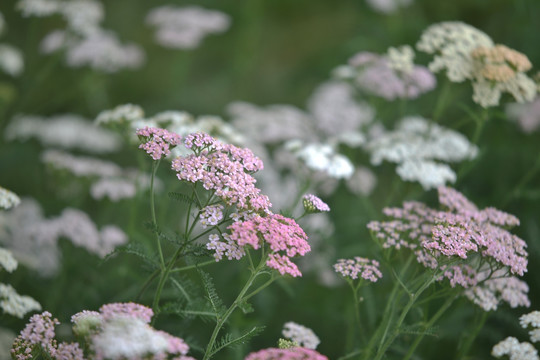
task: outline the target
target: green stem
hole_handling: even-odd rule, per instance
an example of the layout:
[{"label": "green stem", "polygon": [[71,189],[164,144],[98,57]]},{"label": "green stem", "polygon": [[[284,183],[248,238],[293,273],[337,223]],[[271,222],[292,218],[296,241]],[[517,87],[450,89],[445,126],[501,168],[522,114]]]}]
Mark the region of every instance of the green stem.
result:
[{"label": "green stem", "polygon": [[157,228],[157,222],[155,209],[154,190],[154,183],[155,175],[160,164],[160,160],[152,163],[152,170],[150,190],[151,213],[152,217],[153,227],[156,234],[156,239],[158,251],[160,259],[161,270],[163,271],[165,268],[165,263],[161,246],[161,244]]},{"label": "green stem", "polygon": [[221,329],[226,322],[230,316],[243,301],[257,293],[269,285],[270,285],[271,281],[268,281],[262,285],[257,289],[246,297],[246,294],[256,278],[258,276],[261,274],[261,270],[266,266],[266,257],[263,256],[259,264],[255,270],[251,274],[249,278],[235,300],[222,316],[218,316],[216,325],[214,329],[208,344],[204,355],[203,360],[208,360],[215,354],[214,347],[217,337]]},{"label": "green stem", "polygon": [[434,110],[433,116],[432,118],[434,122],[438,122],[438,121],[444,110],[447,104],[447,99],[449,95],[450,85],[450,81],[445,81],[439,97],[438,96],[437,101]]},{"label": "green stem", "polygon": [[[439,309],[435,315],[424,325],[424,331],[425,331],[434,325],[435,322],[441,317],[454,301],[456,298],[456,296],[452,296],[447,298],[447,299]],[[409,350],[404,359],[405,360],[410,359],[418,345],[419,345],[426,333],[420,333],[417,337],[409,349]]]},{"label": "green stem", "polygon": [[410,296],[409,300],[402,311],[395,325],[395,329],[390,336],[388,340],[386,340],[386,334],[380,339],[378,351],[375,360],[379,360],[383,357],[387,350],[399,334],[399,330],[401,327],[407,315],[420,295],[435,281],[436,277],[432,276],[429,281],[425,282],[415,293]]},{"label": "green stem", "polygon": [[462,347],[459,348],[458,354],[455,359],[464,359],[467,354],[469,351],[471,346],[478,335],[480,331],[483,327],[486,321],[489,314],[487,311],[482,311],[482,313],[479,321],[476,321],[476,325],[471,335],[467,336],[465,342]]},{"label": "green stem", "polygon": [[173,273],[185,271],[201,267],[212,264],[214,264],[217,262],[214,260],[210,260],[208,261],[192,265],[190,265],[179,268],[174,269],[169,272],[172,273]]}]

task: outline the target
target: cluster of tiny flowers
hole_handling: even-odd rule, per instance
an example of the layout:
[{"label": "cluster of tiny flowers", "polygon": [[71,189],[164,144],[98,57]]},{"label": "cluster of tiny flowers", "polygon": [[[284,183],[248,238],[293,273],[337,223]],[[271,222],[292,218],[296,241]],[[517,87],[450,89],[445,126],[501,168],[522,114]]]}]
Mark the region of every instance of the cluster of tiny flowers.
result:
[{"label": "cluster of tiny flowers", "polygon": [[122,169],[116,164],[112,162],[92,157],[84,156],[76,156],[66,152],[58,150],[50,150],[50,149],[43,152],[41,156],[41,160],[53,168],[60,171],[66,171],[77,177],[94,177],[107,178],[122,176]]},{"label": "cluster of tiny flowers", "polygon": [[221,220],[223,220],[223,205],[217,204],[219,205],[207,206],[201,210],[200,221],[203,228],[207,228],[209,226],[214,226],[218,225]]},{"label": "cluster of tiny flowers", "polygon": [[146,18],[147,24],[154,26],[158,29],[155,35],[157,43],[165,47],[181,49],[191,49],[197,47],[204,37],[208,34],[225,32],[230,27],[230,20],[229,16],[218,11],[209,10],[196,6],[180,7],[168,5],[152,9],[148,14]]},{"label": "cluster of tiny flowers", "polygon": [[136,135],[144,142],[138,148],[145,150],[154,160],[158,160],[163,157],[167,156],[171,153],[171,149],[180,144],[182,140],[181,136],[173,132],[170,132],[164,129],[160,128],[145,127],[136,131]]},{"label": "cluster of tiny flowers", "polygon": [[351,79],[360,90],[369,94],[381,97],[387,100],[404,99],[413,99],[435,88],[436,84],[435,76],[426,68],[412,63],[412,59],[414,55],[411,47],[389,48],[389,56],[381,56],[374,53],[366,52],[360,52],[351,58],[348,65],[338,68],[335,73],[336,76],[346,79]]},{"label": "cluster of tiny flowers", "polygon": [[0,186],[0,208],[5,209],[9,209],[16,206],[20,204],[20,198],[14,193]]},{"label": "cluster of tiny flowers", "polygon": [[132,104],[124,104],[118,106],[113,109],[100,112],[94,122],[99,125],[106,124],[116,124],[129,123],[144,119],[144,110],[140,106]]},{"label": "cluster of tiny flowers", "polygon": [[0,267],[4,268],[7,272],[12,272],[17,268],[18,264],[16,260],[13,256],[12,252],[8,250],[1,247],[0,248]]},{"label": "cluster of tiny flowers", "polygon": [[240,210],[253,210],[259,212],[269,212],[271,204],[267,196],[261,194],[259,189],[255,186],[256,180],[251,174],[263,168],[262,161],[246,148],[242,149],[230,144],[225,144],[205,133],[188,134],[184,139],[184,145],[195,153],[185,156],[180,156],[172,161],[172,169],[176,171],[179,180],[195,183],[200,182],[206,190],[211,190],[229,206],[235,205]]},{"label": "cluster of tiny flowers", "polygon": [[540,311],[532,311],[531,313],[525,314],[520,317],[520,325],[524,328],[533,328],[529,332],[529,336],[531,341],[535,343],[540,341]]},{"label": "cluster of tiny flowers", "polygon": [[210,234],[209,237],[209,241],[206,245],[207,249],[214,251],[214,258],[218,261],[222,260],[223,256],[225,256],[230,260],[234,259],[238,260],[242,258],[245,254],[245,249],[241,246],[231,239],[229,234],[223,234],[223,242],[218,234]]},{"label": "cluster of tiny flowers", "polygon": [[318,197],[312,194],[307,194],[303,196],[303,206],[306,212],[309,213],[326,212],[330,211],[330,207]]},{"label": "cluster of tiny flowers", "polygon": [[531,68],[531,64],[525,55],[501,45],[495,45],[489,36],[477,29],[461,22],[443,22],[432,25],[425,30],[417,44],[417,49],[434,55],[434,59],[429,65],[430,70],[437,72],[445,69],[450,81],[457,82],[471,80],[473,87],[473,101],[484,107],[498,106],[502,92],[508,92],[520,103],[532,101],[537,93],[537,87],[535,82],[524,73]]},{"label": "cluster of tiny flowers", "polygon": [[510,360],[536,360],[540,359],[537,351],[531,343],[525,342],[520,343],[516,338],[512,337],[508,337],[494,346],[491,353],[493,356],[498,358],[506,355],[509,356]]},{"label": "cluster of tiny flowers", "polygon": [[408,6],[413,3],[413,0],[366,0],[366,3],[374,10],[383,14],[391,14],[397,12],[400,8]]},{"label": "cluster of tiny flowers", "polygon": [[300,141],[292,141],[285,144],[286,149],[290,151],[298,158],[304,162],[309,169],[327,174],[329,177],[337,179],[348,179],[354,172],[354,167],[350,160],[345,156],[336,152],[333,146],[326,144],[316,143],[304,144]]},{"label": "cluster of tiny flowers", "polygon": [[354,259],[339,259],[337,263],[333,265],[336,272],[340,273],[344,277],[348,277],[354,280],[360,278],[371,281],[371,282],[375,282],[382,277],[382,273],[379,269],[379,263],[378,261],[360,257],[354,257]]},{"label": "cluster of tiny flowers", "polygon": [[43,145],[49,147],[60,147],[66,149],[76,149],[85,151],[91,153],[99,154],[117,151],[122,145],[121,138],[117,135],[106,129],[96,127],[92,123],[81,117],[76,115],[59,115],[46,118],[38,116],[24,115],[20,115],[13,118],[6,129],[5,136],[6,140],[26,140],[30,138],[35,138]]},{"label": "cluster of tiny flowers", "polygon": [[293,220],[278,214],[270,214],[264,217],[260,216],[255,216],[249,220],[238,221],[229,226],[230,234],[228,240],[232,241],[238,246],[242,248],[249,245],[254,249],[258,249],[262,246],[268,246],[270,251],[266,266],[277,270],[283,275],[287,273],[294,277],[302,275],[297,266],[289,259],[296,256],[304,256],[311,248],[307,241],[307,236],[300,226]]},{"label": "cluster of tiny flowers", "polygon": [[4,313],[21,318],[27,313],[33,311],[37,311],[41,310],[41,305],[37,301],[32,298],[28,296],[23,296],[19,295],[16,291],[11,285],[7,284],[0,283],[0,307]]},{"label": "cluster of tiny flowers", "polygon": [[57,14],[63,17],[67,25],[66,29],[53,31],[42,40],[41,49],[44,53],[49,53],[64,50],[68,66],[74,67],[89,66],[96,70],[106,72],[115,72],[124,68],[138,68],[144,61],[144,53],[139,46],[132,44],[122,45],[113,31],[103,29],[100,24],[104,17],[103,5],[95,0],[74,0],[70,1],[52,0],[21,0],[17,3],[17,7],[25,17],[34,16],[49,16]]},{"label": "cluster of tiny flowers", "polygon": [[374,166],[381,164],[385,160],[399,164],[395,171],[405,181],[418,181],[425,190],[444,185],[448,182],[456,181],[456,173],[446,164],[438,162],[457,162],[472,159],[477,156],[477,147],[469,142],[465,136],[455,131],[431,123],[427,120],[419,116],[408,116],[401,120],[394,131],[383,132],[368,143],[365,148],[371,153],[371,162]]},{"label": "cluster of tiny flowers", "polygon": [[293,342],[302,347],[315,350],[319,344],[320,340],[312,330],[306,327],[301,325],[294,322],[286,322],[282,331],[282,335]]},{"label": "cluster of tiny flowers", "polygon": [[540,128],[540,97],[537,97],[532,103],[522,104],[516,103],[507,105],[505,110],[509,118],[516,121],[523,132],[528,133],[532,133]]},{"label": "cluster of tiny flowers", "polygon": [[[393,247],[397,248],[406,247],[414,250],[418,262],[429,268],[443,270],[442,278],[449,278],[451,286],[459,285],[467,289],[470,297],[476,299],[476,303],[485,309],[493,309],[502,300],[509,302],[512,307],[530,304],[525,294],[529,287],[512,275],[521,276],[527,271],[527,254],[525,242],[505,229],[516,225],[520,222],[516,217],[493,208],[480,210],[460,193],[453,189],[445,187],[439,187],[439,201],[443,209],[439,210],[432,209],[421,203],[415,202],[405,202],[402,208],[386,208],[382,211],[393,220],[382,222],[372,222],[367,226],[383,244],[384,248]],[[472,267],[475,262],[462,262],[457,265],[439,265],[441,258],[467,259],[471,253],[478,254],[491,264],[489,269]],[[508,269],[511,275],[499,274],[495,271]]]},{"label": "cluster of tiny flowers", "polygon": [[[29,360],[33,359],[33,350],[37,348],[42,350],[54,357],[56,354],[58,345],[55,339],[55,332],[54,327],[59,324],[58,320],[52,318],[52,314],[46,311],[41,314],[36,314],[31,317],[29,322],[14,341],[11,352],[13,358],[17,360]],[[82,360],[82,358],[74,357],[77,360]]]},{"label": "cluster of tiny flowers", "polygon": [[22,54],[20,50],[10,45],[6,44],[0,44],[0,69],[7,74],[13,76],[17,76],[23,72],[24,68],[24,60]]},{"label": "cluster of tiny flowers", "polygon": [[295,347],[286,349],[272,348],[265,349],[249,354],[244,360],[328,360],[328,358],[314,350],[300,347]]}]

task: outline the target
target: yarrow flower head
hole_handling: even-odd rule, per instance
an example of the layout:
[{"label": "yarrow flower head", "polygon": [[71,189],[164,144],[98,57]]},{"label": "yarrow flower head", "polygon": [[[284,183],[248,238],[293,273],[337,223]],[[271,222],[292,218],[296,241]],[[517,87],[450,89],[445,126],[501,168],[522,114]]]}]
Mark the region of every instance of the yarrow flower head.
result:
[{"label": "yarrow flower head", "polygon": [[294,322],[286,322],[282,331],[282,334],[285,338],[290,340],[295,343],[299,346],[309,349],[315,350],[319,344],[320,340],[312,330],[306,327],[301,325]]},{"label": "yarrow flower head", "polygon": [[264,217],[257,215],[248,220],[238,221],[235,222],[227,228],[231,233],[223,235],[226,242],[220,240],[218,235],[212,234],[210,240],[206,247],[216,251],[215,260],[220,260],[224,253],[229,259],[234,258],[238,259],[245,255],[245,248],[248,244],[252,249],[258,249],[262,247],[268,247],[269,254],[266,263],[268,267],[278,270],[282,275],[289,274],[295,277],[302,275],[297,266],[291,260],[292,257],[299,256],[304,256],[311,249],[307,241],[307,236],[300,226],[293,220],[278,214],[269,214]]},{"label": "yarrow flower head", "polygon": [[0,186],[0,208],[5,209],[9,209],[20,204],[20,198],[14,193]]},{"label": "yarrow flower head", "polygon": [[[528,286],[515,276],[522,276],[527,270],[527,257],[526,242],[510,232],[506,229],[519,224],[519,220],[514,216],[493,208],[480,210],[463,195],[454,189],[439,186],[439,201],[442,206],[441,210],[432,209],[419,202],[405,202],[402,208],[386,208],[382,211],[393,220],[379,222],[375,221],[368,224],[375,237],[381,241],[384,248],[408,248],[414,251],[418,262],[431,269],[438,269],[441,273],[440,281],[447,277],[452,287],[459,285],[466,289],[464,295],[486,310],[496,309],[501,300],[508,302],[513,307],[530,305],[527,295]],[[480,264],[479,257],[490,263],[490,267],[486,268]]]},{"label": "yarrow flower head", "polygon": [[425,30],[417,44],[417,49],[434,55],[434,59],[429,65],[430,70],[437,72],[445,69],[449,80],[455,82],[472,81],[473,89],[473,101],[484,107],[498,106],[502,92],[508,92],[520,103],[532,101],[537,93],[537,87],[535,82],[524,73],[531,68],[531,64],[526,56],[503,45],[495,45],[490,37],[481,31],[471,26],[461,22],[443,22],[432,25]]},{"label": "yarrow flower head", "polygon": [[379,269],[379,263],[378,261],[360,257],[354,257],[354,259],[339,259],[337,263],[333,265],[336,272],[340,273],[343,277],[347,278],[347,277],[354,280],[359,278],[375,282],[382,277],[382,273]]},{"label": "yarrow flower head", "polygon": [[229,206],[235,206],[239,210],[252,210],[258,212],[269,212],[271,204],[267,196],[261,194],[259,189],[255,186],[256,180],[251,174],[263,169],[263,162],[247,148],[242,149],[230,144],[225,144],[205,133],[195,133],[186,136],[183,141],[186,148],[191,150],[193,154],[178,157],[172,161],[172,169],[176,171],[179,180],[186,181],[193,183],[200,182],[206,190],[214,190],[216,196],[220,198]]},{"label": "yarrow flower head", "polygon": [[531,343],[525,342],[520,343],[516,338],[512,337],[507,337],[507,338],[495,345],[492,350],[491,354],[495,357],[499,358],[503,356],[509,356],[510,360],[536,360],[540,359],[537,351]]},{"label": "yarrow flower head", "polygon": [[361,52],[353,56],[349,61],[348,65],[338,68],[335,73],[336,76],[346,79],[351,79],[360,90],[369,94],[381,97],[387,100],[404,99],[413,99],[435,88],[436,84],[435,76],[426,68],[413,63],[414,53],[411,47],[405,46],[397,48],[389,48],[387,56],[381,56],[377,54],[368,52]]},{"label": "yarrow flower head", "polygon": [[13,357],[22,360],[29,360],[33,358],[32,351],[35,347],[39,347],[44,351],[50,354],[55,354],[57,349],[57,342],[55,339],[55,326],[59,324],[58,320],[52,317],[51,313],[46,311],[41,314],[36,314],[31,317],[29,322],[19,335],[15,340],[11,352]]},{"label": "yarrow flower head", "polygon": [[7,284],[0,283],[0,309],[5,313],[19,318],[23,318],[25,314],[32,311],[41,310],[41,305],[35,300],[29,296],[23,296],[19,295],[16,291],[11,285]]},{"label": "yarrow flower head", "polygon": [[0,247],[0,270],[2,268],[11,273],[12,272],[17,268],[18,264],[16,260],[13,256],[12,252],[6,249]]},{"label": "yarrow flower head", "polygon": [[138,147],[148,152],[154,160],[159,160],[163,157],[167,156],[171,153],[171,149],[180,144],[182,139],[180,135],[168,131],[164,129],[158,128],[144,127],[143,129],[139,129],[136,133],[143,142],[145,142]]},{"label": "yarrow flower head", "polygon": [[279,359],[288,360],[328,360],[328,358],[314,350],[300,347],[295,347],[286,349],[272,348],[265,349],[249,354],[244,360],[281,360]]},{"label": "yarrow flower head", "polygon": [[525,314],[519,318],[521,327],[527,329],[527,328],[531,329],[529,333],[530,340],[535,343],[540,341],[540,311],[532,311],[531,313]]},{"label": "yarrow flower head", "polygon": [[312,194],[307,194],[303,196],[303,206],[306,213],[311,213],[326,212],[330,211],[330,207],[318,197]]}]

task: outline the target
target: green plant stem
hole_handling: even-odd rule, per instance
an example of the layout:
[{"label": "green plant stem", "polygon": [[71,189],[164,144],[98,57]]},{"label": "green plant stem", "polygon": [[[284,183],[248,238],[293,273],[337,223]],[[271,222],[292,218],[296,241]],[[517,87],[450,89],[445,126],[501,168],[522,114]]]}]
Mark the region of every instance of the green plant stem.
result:
[{"label": "green plant stem", "polygon": [[450,81],[446,80],[448,81],[445,81],[443,87],[435,105],[434,112],[432,118],[434,122],[438,122],[440,117],[444,111],[445,108],[447,104],[447,99],[449,96],[450,85]]},{"label": "green plant stem", "polygon": [[253,284],[254,280],[261,274],[261,270],[266,266],[266,258],[267,257],[263,256],[258,266],[252,271],[250,276],[246,283],[240,292],[235,300],[222,316],[218,316],[216,325],[214,329],[208,344],[204,355],[203,360],[207,360],[211,358],[215,353],[213,349],[215,343],[218,335],[221,329],[226,322],[230,316],[243,301],[259,292],[266,287],[273,281],[273,276],[271,280],[266,282],[254,291],[247,296],[245,295]]},{"label": "green plant stem", "polygon": [[383,357],[387,350],[399,334],[399,330],[401,327],[407,315],[416,301],[420,296],[435,280],[437,276],[432,276],[429,281],[425,282],[419,289],[410,296],[409,300],[402,311],[395,325],[395,329],[390,336],[388,340],[386,340],[386,334],[380,339],[378,351],[374,360],[379,360]]},{"label": "green plant stem", "polygon": [[[435,315],[424,325],[424,331],[425,331],[434,325],[434,324],[446,311],[449,308],[456,298],[456,296],[452,296],[447,298],[447,299],[439,309]],[[420,333],[417,337],[409,349],[409,350],[403,360],[407,360],[410,359],[417,347],[420,343],[425,335],[425,333]]]},{"label": "green plant stem", "polygon": [[175,273],[189,270],[201,267],[212,264],[214,264],[217,262],[214,260],[211,260],[192,265],[185,266],[180,268],[173,269],[169,272],[171,273]]},{"label": "green plant stem", "polygon": [[486,321],[489,314],[487,311],[483,311],[479,321],[475,321],[476,325],[473,331],[470,335],[466,337],[465,343],[460,348],[456,357],[456,359],[460,360],[465,358],[471,347],[474,341],[483,327]]},{"label": "green plant stem", "polygon": [[152,171],[150,189],[150,193],[151,211],[153,226],[156,233],[156,239],[158,251],[160,259],[160,264],[162,272],[165,268],[165,263],[161,246],[159,235],[157,232],[157,222],[155,209],[154,188],[154,183],[155,175],[160,164],[160,160],[152,163]]}]

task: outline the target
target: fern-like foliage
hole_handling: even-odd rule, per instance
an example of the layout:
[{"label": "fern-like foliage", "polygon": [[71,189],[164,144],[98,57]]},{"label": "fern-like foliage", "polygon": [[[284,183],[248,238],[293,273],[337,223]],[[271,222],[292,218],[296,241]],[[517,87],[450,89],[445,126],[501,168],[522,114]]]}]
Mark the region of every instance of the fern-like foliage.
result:
[{"label": "fern-like foliage", "polygon": [[159,268],[159,263],[155,258],[151,258],[146,252],[143,246],[137,243],[130,242],[126,245],[117,247],[116,249],[107,255],[105,257],[101,262],[106,262],[116,255],[121,253],[125,253],[129,254],[134,255],[140,258],[153,270]]},{"label": "fern-like foliage", "polygon": [[169,192],[168,195],[170,199],[178,201],[183,202],[189,205],[190,204],[199,207],[197,201],[193,198],[195,197],[191,196],[182,193],[174,192]]},{"label": "fern-like foliage", "polygon": [[242,335],[235,337],[230,334],[227,334],[218,341],[214,345],[210,352],[210,356],[214,356],[213,355],[227,347],[232,347],[240,345],[248,342],[252,338],[258,335],[264,331],[265,326],[256,326]]},{"label": "fern-like foliage", "polygon": [[209,302],[215,314],[217,319],[220,319],[223,314],[224,314],[225,310],[223,303],[220,297],[219,297],[215,288],[214,282],[211,276],[207,273],[202,270],[198,269],[199,274],[202,280],[205,291]]},{"label": "fern-like foliage", "polygon": [[216,320],[216,315],[211,306],[204,299],[198,298],[190,304],[187,304],[183,301],[170,302],[163,305],[160,309],[160,314],[173,314],[178,316],[184,319],[191,320],[195,318],[199,318],[206,323]]}]

